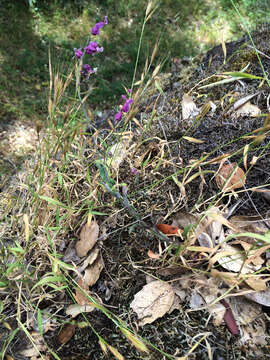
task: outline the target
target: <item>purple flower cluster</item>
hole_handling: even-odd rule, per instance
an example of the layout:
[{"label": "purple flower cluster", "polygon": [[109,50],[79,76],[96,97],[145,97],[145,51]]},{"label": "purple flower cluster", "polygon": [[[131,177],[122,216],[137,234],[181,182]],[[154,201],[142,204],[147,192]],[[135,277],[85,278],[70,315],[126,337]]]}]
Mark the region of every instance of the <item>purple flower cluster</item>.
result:
[{"label": "purple flower cluster", "polygon": [[[121,108],[116,114],[115,117],[115,122],[117,122],[121,120],[122,119],[123,113],[125,113],[129,112],[131,104],[133,103],[133,99],[129,98],[126,97],[126,95],[122,95],[122,97],[125,101],[124,105]],[[130,88],[128,91],[131,92]]]},{"label": "purple flower cluster", "polygon": [[[82,49],[81,48],[79,49],[75,48],[74,51],[75,56],[79,61],[84,55],[85,54],[94,55],[94,54],[99,52],[103,52],[103,47],[100,47],[97,42],[93,41],[90,41],[88,45]],[[100,29],[104,27],[104,26],[108,24],[107,16],[105,16],[104,20],[105,21],[96,23],[94,27],[91,30],[91,34],[95,36],[100,34]],[[90,65],[88,64],[84,64],[86,65],[83,65],[81,73],[84,77],[88,77],[88,76],[96,71],[92,69]]]},{"label": "purple flower cluster", "polygon": [[90,75],[91,74],[96,72],[96,69],[92,69],[92,67],[88,64],[84,64],[82,68],[81,74],[86,77]]},{"label": "purple flower cluster", "polygon": [[91,30],[91,34],[94,35],[99,35],[100,31],[100,29],[104,27],[104,26],[108,24],[107,15],[106,17],[105,15],[104,22],[100,22],[96,23],[94,27]]}]

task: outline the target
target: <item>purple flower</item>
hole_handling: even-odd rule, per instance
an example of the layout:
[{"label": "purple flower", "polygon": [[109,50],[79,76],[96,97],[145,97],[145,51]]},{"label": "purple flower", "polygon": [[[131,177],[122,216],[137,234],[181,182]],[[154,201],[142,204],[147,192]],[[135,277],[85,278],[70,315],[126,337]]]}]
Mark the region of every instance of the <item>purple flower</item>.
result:
[{"label": "purple flower", "polygon": [[90,42],[84,49],[86,54],[92,54],[92,55],[96,53],[97,52],[103,52],[103,47],[99,47],[97,43],[95,42]]},{"label": "purple flower", "polygon": [[122,99],[126,100],[125,101],[124,105],[120,108],[120,111],[116,113],[115,118],[115,122],[117,122],[121,120],[123,113],[127,113],[130,109],[130,106],[133,101],[134,100],[130,98],[129,100],[126,96],[127,95],[121,95]]},{"label": "purple flower", "polygon": [[89,75],[96,72],[96,70],[95,69],[91,69],[93,68],[88,64],[84,64],[82,68],[81,74],[86,77],[86,76],[90,76]]},{"label": "purple flower", "polygon": [[126,113],[130,110],[130,106],[133,101],[133,99],[127,99],[121,110],[121,111]]},{"label": "purple flower", "polygon": [[105,22],[100,22],[96,23],[94,27],[91,30],[91,34],[94,35],[99,35],[100,31],[100,29],[104,27],[104,26],[108,24],[107,17],[108,16],[105,16],[104,21]]},{"label": "purple flower", "polygon": [[81,49],[78,49],[74,48],[75,55],[79,60],[83,55],[83,53]]},{"label": "purple flower", "polygon": [[116,113],[115,118],[115,122],[117,122],[121,120],[122,116],[122,112],[120,111]]},{"label": "purple flower", "polygon": [[138,169],[137,169],[134,167],[130,169],[131,174],[134,175],[138,175],[139,173]]}]

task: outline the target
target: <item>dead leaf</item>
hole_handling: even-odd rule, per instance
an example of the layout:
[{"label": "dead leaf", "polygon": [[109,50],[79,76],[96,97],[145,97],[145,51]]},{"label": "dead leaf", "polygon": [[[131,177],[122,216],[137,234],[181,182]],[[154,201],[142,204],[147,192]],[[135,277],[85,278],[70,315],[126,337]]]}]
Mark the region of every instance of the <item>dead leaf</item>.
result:
[{"label": "dead leaf", "polygon": [[224,191],[226,191],[235,189],[240,188],[244,186],[246,180],[246,176],[243,170],[239,167],[238,167],[237,163],[232,163],[228,164],[223,164],[221,168],[219,170],[216,176],[216,182],[218,187]]},{"label": "dead leaf", "polygon": [[[74,296],[75,299],[79,305],[89,305],[89,303],[91,303],[88,298],[83,291],[83,290],[87,293],[88,293],[89,287],[85,282],[83,279],[79,279],[78,282],[78,286],[76,289],[76,293]],[[80,288],[80,287],[83,289],[82,291]]]},{"label": "dead leaf", "polygon": [[100,251],[96,246],[95,248],[91,250],[90,254],[88,256],[84,261],[81,267],[78,268],[78,272],[81,273],[90,265],[92,265],[96,260],[99,255]]},{"label": "dead leaf", "polygon": [[78,256],[82,257],[87,255],[88,251],[92,249],[94,246],[97,240],[99,233],[99,227],[96,221],[92,221],[89,226],[87,222],[83,227],[80,233],[80,240],[78,241],[77,242],[75,246]]},{"label": "dead leaf", "polygon": [[156,253],[154,253],[150,250],[148,250],[147,254],[149,258],[154,259],[160,259],[160,255]]},{"label": "dead leaf", "polygon": [[198,139],[186,136],[181,137],[189,142],[193,143],[200,144],[204,143],[205,141]]},{"label": "dead leaf", "polygon": [[156,225],[158,229],[159,230],[163,233],[167,235],[178,235],[182,230],[175,226],[170,225],[166,224],[158,224]]},{"label": "dead leaf", "polygon": [[248,293],[250,294],[245,294],[245,297],[257,303],[265,306],[270,307],[270,288],[267,288],[267,290],[258,292]]},{"label": "dead leaf", "polygon": [[181,104],[182,106],[182,119],[184,120],[197,116],[199,113],[200,112],[195,103],[190,95],[184,93]]},{"label": "dead leaf", "polygon": [[220,250],[209,260],[209,269],[212,267],[215,262],[217,262],[224,268],[230,271],[237,272],[241,272],[241,274],[245,274],[252,273],[260,268],[250,264],[245,265],[244,262],[245,260],[243,252],[237,248],[230,245],[226,243],[223,243]]},{"label": "dead leaf", "polygon": [[71,339],[75,332],[75,325],[73,324],[65,324],[58,335],[58,339],[59,343],[63,345],[65,344]]},{"label": "dead leaf", "polygon": [[130,141],[132,139],[125,138],[121,141],[119,141],[113,145],[111,147],[109,150],[107,159],[106,163],[109,168],[118,169],[123,160],[125,159],[127,155],[130,150],[130,145],[129,147]]},{"label": "dead leaf", "polygon": [[266,282],[269,281],[269,278],[265,279],[261,279],[261,278],[255,275],[256,276],[249,277],[245,279],[245,281],[253,290],[258,291],[263,291],[267,290],[267,287]]},{"label": "dead leaf", "polygon": [[244,116],[248,116],[255,117],[261,114],[261,111],[258,107],[258,106],[251,104],[249,100],[248,102],[247,102],[235,111],[234,115],[233,113],[232,115],[237,117]]},{"label": "dead leaf", "polygon": [[130,305],[133,311],[137,313],[139,321],[139,325],[143,326],[144,325],[152,322],[161,317],[169,311],[174,301],[174,292],[172,286],[168,283],[157,280],[145,285],[142,290],[137,293],[134,297],[134,299]]},{"label": "dead leaf", "polygon": [[229,304],[223,299],[222,300],[221,298],[220,303],[225,307],[226,311],[224,315],[224,320],[228,328],[233,335],[239,335],[240,333],[239,329],[236,322],[232,311]]},{"label": "dead leaf", "polygon": [[84,305],[72,304],[68,306],[66,310],[66,314],[74,318],[81,313],[84,313],[91,312],[96,309],[96,307],[89,305]]},{"label": "dead leaf", "polygon": [[99,256],[94,263],[85,269],[84,282],[90,287],[94,285],[97,281],[99,278],[100,274],[104,267],[104,263],[102,258],[103,257]]},{"label": "dead leaf", "polygon": [[40,333],[34,331],[30,333],[31,339],[32,344],[30,344],[24,349],[18,352],[18,354],[24,357],[29,357],[29,358],[40,355],[40,352],[46,351],[47,347],[44,343],[44,340]]}]

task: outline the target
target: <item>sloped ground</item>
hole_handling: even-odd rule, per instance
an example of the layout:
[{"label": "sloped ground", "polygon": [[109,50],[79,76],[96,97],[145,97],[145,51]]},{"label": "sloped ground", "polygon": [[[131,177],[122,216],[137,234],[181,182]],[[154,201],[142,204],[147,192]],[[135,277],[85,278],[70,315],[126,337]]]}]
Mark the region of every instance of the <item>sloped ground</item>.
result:
[{"label": "sloped ground", "polygon": [[[231,334],[225,324],[214,326],[207,310],[189,312],[189,295],[179,308],[151,323],[137,329],[137,317],[130,309],[130,303],[145,284],[147,275],[174,282],[184,275],[192,277],[197,274],[209,276],[205,260],[198,255],[191,255],[178,247],[184,243],[179,238],[169,237],[170,249],[164,252],[160,259],[150,259],[147,254],[148,250],[159,253],[159,239],[153,231],[157,222],[171,223],[179,211],[204,213],[212,205],[232,205],[241,200],[234,214],[259,215],[264,219],[269,206],[268,201],[261,193],[248,190],[255,187],[269,188],[269,131],[264,116],[253,117],[249,115],[236,117],[228,112],[236,101],[248,95],[256,94],[251,101],[264,115],[269,112],[267,101],[270,88],[258,79],[242,79],[203,89],[199,87],[222,79],[212,74],[228,71],[239,71],[249,65],[245,72],[257,76],[263,75],[254,49],[250,48],[248,38],[242,40],[226,45],[227,59],[224,65],[224,50],[219,46],[210,51],[203,59],[188,60],[174,60],[170,77],[158,80],[163,88],[163,94],[153,87],[142,99],[135,121],[125,128],[125,141],[120,136],[120,127],[113,133],[106,127],[100,130],[94,147],[94,136],[84,133],[75,137],[70,156],[72,160],[67,163],[61,152],[49,160],[42,194],[66,202],[65,189],[52,179],[58,174],[65,174],[64,183],[69,192],[70,208],[86,197],[95,204],[94,210],[98,212],[97,222],[108,235],[98,241],[105,266],[98,281],[91,289],[91,294],[95,294],[111,312],[117,315],[132,329],[159,349],[171,355],[184,356],[203,334],[207,334],[208,345],[203,341],[188,358],[209,359],[209,350],[215,359],[266,359],[270,356],[267,337],[263,345],[256,344],[254,338],[245,343],[239,341],[239,336]],[[85,325],[86,319],[101,336],[122,353],[125,359],[165,359],[164,355],[152,349],[148,355],[141,354],[127,341],[112,321],[100,311],[96,310],[85,316],[79,315],[75,320],[75,333],[65,345],[58,344],[59,323],[67,321],[66,308],[71,302],[67,292],[54,292],[46,288],[40,299],[35,298],[29,287],[22,290],[40,309],[58,315],[57,331],[49,330],[45,335],[45,340],[61,359],[106,359],[99,345],[97,337],[89,327]],[[78,213],[70,215],[68,227],[63,216],[68,213],[62,209],[58,215],[62,220],[56,221],[55,205],[40,201],[37,215],[31,208],[30,216],[33,229],[33,246],[26,257],[31,265],[40,267],[40,274],[46,274],[49,268],[49,261],[45,259],[49,246],[46,242],[45,223],[48,227],[57,252],[62,255],[61,260],[79,265],[83,260],[75,257],[67,258],[68,250],[74,248],[81,226],[86,220],[88,206],[77,206]],[[234,194],[223,194],[217,186],[215,178],[220,162],[212,160],[225,154],[230,163],[237,162],[244,170],[244,160],[247,164],[247,179],[244,189],[237,190],[238,197]],[[106,179],[94,163],[99,157],[98,147],[104,151],[117,141],[124,146],[127,137],[129,141],[125,157],[115,173],[112,166]],[[3,190],[10,194],[6,203],[1,203],[7,217],[22,214],[28,208],[24,205],[31,199],[31,192],[25,192],[25,186],[19,187],[19,197],[25,196],[23,205],[18,198],[14,203],[15,189],[5,183]],[[182,115],[184,94],[189,92],[199,109],[211,101],[217,106],[214,110],[208,109],[204,116],[185,121]],[[253,37],[266,73],[270,77],[269,27],[265,27]],[[265,335],[269,336],[268,319],[268,307],[263,307],[259,317],[253,322],[263,321]],[[11,226],[9,234],[4,240],[13,242],[22,232],[22,222],[19,229]],[[16,355],[21,341],[18,332],[9,349],[14,358],[23,358]],[[109,192],[105,185],[109,185],[109,177],[121,185],[115,187],[122,197]],[[16,311],[10,304],[9,311],[12,319]],[[7,293],[3,289],[2,301],[7,301]],[[244,154],[245,146],[249,145],[246,160]],[[15,300],[15,289],[8,297]],[[161,247],[165,249],[167,242],[161,240]],[[60,225],[61,229],[56,234],[54,228]],[[192,161],[202,160],[196,167]],[[9,201],[12,206],[8,212],[6,208]],[[123,203],[120,199],[128,199],[129,203]],[[21,179],[22,184],[26,178],[26,174]],[[10,327],[17,326],[10,321]],[[33,280],[39,275],[35,272]],[[258,160],[253,164],[254,156]],[[28,317],[24,312],[23,319]],[[190,177],[199,172],[198,176]],[[254,133],[260,127],[261,131]],[[194,139],[203,141],[198,143]]]}]

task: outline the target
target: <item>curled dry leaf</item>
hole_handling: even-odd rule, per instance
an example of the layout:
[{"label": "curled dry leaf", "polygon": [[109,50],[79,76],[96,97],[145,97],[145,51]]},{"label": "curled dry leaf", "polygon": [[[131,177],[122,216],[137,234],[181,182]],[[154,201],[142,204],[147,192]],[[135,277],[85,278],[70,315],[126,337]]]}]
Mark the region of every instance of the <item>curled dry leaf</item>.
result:
[{"label": "curled dry leaf", "polygon": [[139,325],[143,326],[144,325],[152,322],[161,317],[168,312],[173,304],[175,295],[172,287],[170,284],[157,280],[145,285],[142,290],[137,293],[134,297],[134,299],[130,305],[133,311],[137,313],[139,321]]},{"label": "curled dry leaf", "polygon": [[81,257],[86,256],[89,250],[91,250],[94,246],[97,240],[99,232],[99,227],[96,221],[92,221],[90,225],[87,223],[84,225],[80,233],[80,239],[76,244],[75,248],[76,248],[77,255]]},{"label": "curled dry leaf", "polygon": [[158,224],[156,225],[158,229],[159,230],[166,235],[178,235],[180,234],[182,230],[175,226],[166,224]]},{"label": "curled dry leaf", "polygon": [[75,332],[75,325],[73,324],[65,324],[64,326],[58,335],[58,339],[59,343],[63,345],[65,344],[71,339]]},{"label": "curled dry leaf", "polygon": [[229,164],[223,164],[223,165],[219,170],[216,176],[216,182],[218,187],[224,191],[232,190],[243,187],[245,183],[246,179],[246,176],[243,170],[239,167],[238,167],[237,163],[231,163]]},{"label": "curled dry leaf", "polygon": [[101,256],[99,256],[94,263],[85,269],[84,281],[88,286],[92,286],[96,283],[99,278],[100,274],[104,267],[104,263],[103,260]]}]

